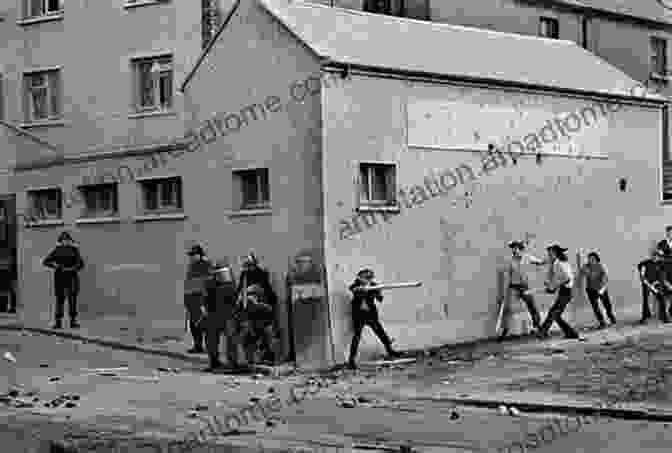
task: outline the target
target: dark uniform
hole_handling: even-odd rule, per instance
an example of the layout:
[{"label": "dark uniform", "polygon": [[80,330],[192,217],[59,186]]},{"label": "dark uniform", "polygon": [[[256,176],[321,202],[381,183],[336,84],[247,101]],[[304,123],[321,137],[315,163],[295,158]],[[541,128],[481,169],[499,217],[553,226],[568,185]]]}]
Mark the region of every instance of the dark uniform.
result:
[{"label": "dark uniform", "polygon": [[189,320],[189,327],[192,335],[194,346],[187,352],[194,353],[201,353],[205,352],[204,345],[204,326],[200,323],[203,321],[207,291],[207,283],[211,280],[214,267],[210,261],[205,256],[205,251],[198,245],[193,247],[188,253],[189,256],[200,256],[199,260],[189,263],[185,280],[184,301]]},{"label": "dark uniform", "polygon": [[212,371],[222,365],[219,359],[219,347],[222,333],[224,333],[227,339],[226,349],[227,353],[227,361],[234,367],[238,367],[237,350],[237,344],[235,340],[235,329],[233,317],[234,307],[236,299],[234,278],[228,265],[218,264],[212,283],[209,287],[206,302],[207,317],[205,321],[206,331],[206,343],[210,364],[206,371]]},{"label": "dark uniform", "polygon": [[659,319],[665,323],[669,322],[669,315],[672,315],[668,310],[672,311],[672,307],[667,307],[670,297],[672,297],[672,291],[665,282],[672,282],[672,267],[668,261],[663,259],[664,254],[662,250],[658,251],[658,259],[650,259],[642,261],[638,266],[641,275],[642,269],[644,272],[643,279],[657,291],[657,293],[652,291],[646,283],[642,282],[642,294],[643,298],[642,315],[642,322],[652,317],[648,303],[648,297],[649,293],[653,293],[658,303],[658,307]]},{"label": "dark uniform", "polygon": [[55,269],[54,276],[54,284],[56,300],[55,315],[55,323],[53,327],[58,329],[62,328],[62,320],[64,316],[64,311],[65,299],[68,298],[70,321],[71,328],[75,328],[79,327],[77,320],[78,315],[77,304],[77,297],[79,293],[80,284],[78,272],[82,270],[85,265],[78,248],[71,244],[63,242],[72,241],[72,238],[66,231],[59,236],[59,244],[43,261],[43,265]]},{"label": "dark uniform", "polygon": [[356,368],[355,362],[362,333],[364,326],[369,325],[384,346],[389,356],[394,357],[401,355],[393,349],[391,340],[385,331],[380,321],[375,301],[382,301],[383,297],[380,290],[367,291],[363,290],[366,286],[373,286],[377,284],[372,280],[373,276],[373,272],[368,269],[364,269],[358,273],[357,279],[348,287],[353,294],[352,305],[353,336],[349,356],[348,365],[352,368]]}]

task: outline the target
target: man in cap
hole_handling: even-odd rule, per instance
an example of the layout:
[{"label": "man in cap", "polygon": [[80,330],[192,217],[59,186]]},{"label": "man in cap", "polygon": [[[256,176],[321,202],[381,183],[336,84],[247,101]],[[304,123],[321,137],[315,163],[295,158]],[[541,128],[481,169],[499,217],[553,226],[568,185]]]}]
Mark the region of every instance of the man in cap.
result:
[{"label": "man in cap", "polygon": [[77,320],[78,315],[77,304],[77,299],[80,285],[78,272],[82,270],[84,266],[84,262],[79,250],[69,232],[63,231],[58,238],[58,244],[48,256],[43,261],[44,266],[54,269],[54,284],[56,300],[54,329],[61,329],[64,312],[65,299],[67,298],[69,307],[70,323],[70,328],[77,328],[80,326]]},{"label": "man in cap", "polygon": [[371,269],[366,268],[359,271],[355,280],[349,288],[353,295],[352,304],[353,336],[349,354],[348,367],[352,369],[357,369],[356,358],[361,337],[364,326],[369,325],[373,331],[385,347],[387,354],[391,357],[399,357],[402,355],[393,349],[391,340],[384,329],[380,321],[375,301],[382,302],[383,298],[381,290],[369,290],[368,287],[377,285],[374,280],[375,275]]},{"label": "man in cap", "polygon": [[204,249],[199,245],[194,245],[187,253],[190,260],[187,271],[184,286],[184,302],[189,321],[189,326],[193,341],[193,347],[187,351],[188,353],[199,354],[205,352],[203,335],[204,330],[201,324],[206,314],[205,304],[207,295],[207,285],[211,280],[213,266],[206,256]]},{"label": "man in cap", "polygon": [[668,225],[665,229],[665,239],[661,240],[657,245],[657,249],[661,251],[663,256],[667,258],[672,258],[672,225]]},{"label": "man in cap", "polygon": [[207,316],[205,321],[206,327],[206,343],[210,364],[204,371],[211,372],[222,366],[219,357],[219,346],[222,333],[226,335],[226,347],[228,363],[235,368],[238,368],[237,345],[233,315],[235,300],[235,278],[227,260],[217,261],[213,274],[213,284],[208,292],[206,303]]},{"label": "man in cap", "polygon": [[510,309],[508,303],[512,297],[516,297],[524,302],[531,318],[534,328],[538,330],[541,322],[540,315],[535,302],[533,295],[528,293],[529,287],[529,279],[524,267],[528,263],[536,265],[543,265],[545,261],[524,253],[525,245],[523,241],[513,241],[508,244],[512,252],[512,258],[506,269],[508,282],[507,296],[502,303],[507,303],[502,320],[502,331],[499,338],[502,339],[508,334],[508,320]]},{"label": "man in cap", "polygon": [[567,249],[555,244],[547,247],[547,249],[550,265],[546,283],[545,281],[546,292],[550,294],[557,293],[556,300],[549,310],[546,318],[539,330],[538,335],[543,338],[548,336],[548,332],[553,322],[557,323],[565,335],[569,339],[580,339],[578,332],[568,323],[561,317],[567,306],[572,299],[572,289],[574,285],[575,276],[567,257],[566,253]]}]

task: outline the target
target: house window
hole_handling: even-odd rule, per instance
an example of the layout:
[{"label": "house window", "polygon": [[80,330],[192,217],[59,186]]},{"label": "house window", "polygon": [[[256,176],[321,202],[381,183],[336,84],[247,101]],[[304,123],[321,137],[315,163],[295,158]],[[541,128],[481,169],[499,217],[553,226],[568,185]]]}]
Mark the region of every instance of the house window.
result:
[{"label": "house window", "polygon": [[133,60],[136,79],[135,107],[138,112],[171,110],[173,101],[173,74],[172,57],[168,56],[147,58]]},{"label": "house window", "polygon": [[49,70],[26,73],[24,76],[25,92],[25,106],[26,118],[27,122],[56,119],[61,116],[60,77],[60,70]]},{"label": "house window", "polygon": [[359,183],[360,205],[364,207],[387,206],[396,206],[396,166],[393,164],[369,163],[360,165],[360,178]]},{"label": "house window", "polygon": [[202,6],[201,5],[202,13],[202,48],[206,48],[221,24],[221,11],[219,5],[219,0],[201,0]]},{"label": "house window", "polygon": [[146,180],[141,182],[143,198],[143,208],[146,214],[179,212],[183,210],[182,196],[182,186],[180,177],[166,178]]},{"label": "house window", "polygon": [[670,111],[670,106],[663,108],[662,141],[662,196],[663,202],[669,203],[672,202],[672,156],[670,156],[670,123],[669,119]]},{"label": "house window", "polygon": [[545,17],[540,17],[540,30],[539,35],[546,38],[557,39],[559,38],[559,24],[557,19],[553,18]]},{"label": "house window", "polygon": [[60,220],[62,217],[62,191],[57,188],[52,189],[44,189],[29,191],[28,195],[29,201],[29,213],[30,220],[38,221],[51,220]]},{"label": "house window", "polygon": [[61,13],[63,9],[62,0],[24,0],[24,18],[31,18],[47,16]]},{"label": "house window", "polygon": [[389,15],[401,16],[405,16],[405,0],[365,0],[364,3],[363,10],[366,12]]},{"label": "house window", "polygon": [[651,39],[651,70],[653,74],[661,76],[667,76],[667,41],[664,39],[653,37]]},{"label": "house window", "polygon": [[84,210],[83,217],[89,218],[94,217],[116,217],[118,214],[117,183],[102,184],[83,186],[80,188],[84,201]]},{"label": "house window", "polygon": [[238,170],[234,171],[234,179],[238,181],[240,198],[238,205],[240,210],[259,209],[266,209],[270,207],[270,198],[269,171],[265,168],[258,169]]},{"label": "house window", "polygon": [[3,82],[4,82],[2,73],[1,75],[0,73],[0,120],[4,120],[4,97]]}]

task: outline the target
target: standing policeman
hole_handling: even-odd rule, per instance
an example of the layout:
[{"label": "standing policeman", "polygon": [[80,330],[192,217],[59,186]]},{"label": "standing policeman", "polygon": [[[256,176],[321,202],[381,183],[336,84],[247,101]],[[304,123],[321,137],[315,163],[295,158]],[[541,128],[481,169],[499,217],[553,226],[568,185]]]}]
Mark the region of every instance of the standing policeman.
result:
[{"label": "standing policeman", "polygon": [[54,282],[56,301],[55,320],[54,329],[61,329],[64,312],[65,299],[68,298],[70,321],[70,328],[79,328],[77,320],[78,313],[77,308],[77,298],[79,291],[79,278],[78,273],[84,266],[84,262],[78,249],[75,245],[73,238],[66,230],[58,236],[58,244],[55,248],[43,261],[44,266],[54,269]]},{"label": "standing policeman", "polygon": [[206,301],[206,309],[207,313],[205,322],[206,328],[206,345],[210,362],[210,366],[203,371],[212,372],[216,369],[222,367],[219,357],[219,348],[222,332],[226,337],[226,347],[228,363],[236,369],[238,366],[236,332],[233,315],[236,298],[235,278],[228,262],[223,260],[217,262],[214,270],[213,283],[209,289]]}]

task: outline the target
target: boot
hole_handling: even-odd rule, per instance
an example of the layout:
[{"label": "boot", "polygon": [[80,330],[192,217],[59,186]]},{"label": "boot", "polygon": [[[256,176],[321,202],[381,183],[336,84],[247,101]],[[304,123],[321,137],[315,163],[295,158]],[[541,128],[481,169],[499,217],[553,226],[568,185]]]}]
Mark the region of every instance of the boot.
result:
[{"label": "boot", "polygon": [[62,320],[58,319],[57,319],[54,324],[53,323],[52,329],[61,329],[63,328],[62,324]]},{"label": "boot", "polygon": [[70,324],[70,328],[72,329],[76,329],[80,328],[80,325],[76,319],[71,319]]},{"label": "boot", "polygon": [[217,369],[222,367],[224,365],[218,360],[214,361],[211,361],[210,365],[202,371],[210,373],[213,372]]}]

